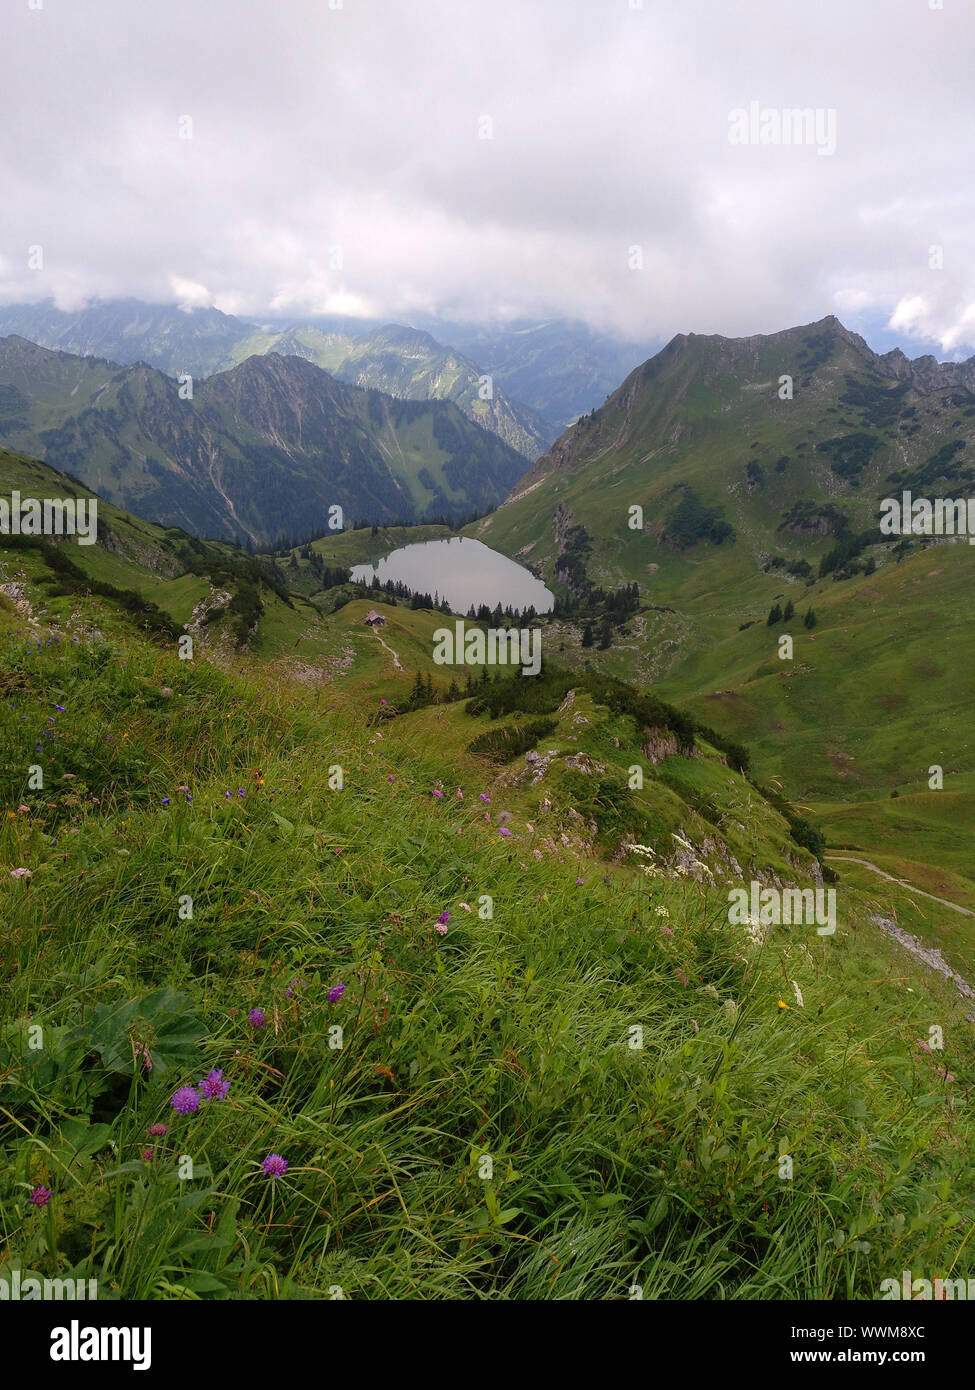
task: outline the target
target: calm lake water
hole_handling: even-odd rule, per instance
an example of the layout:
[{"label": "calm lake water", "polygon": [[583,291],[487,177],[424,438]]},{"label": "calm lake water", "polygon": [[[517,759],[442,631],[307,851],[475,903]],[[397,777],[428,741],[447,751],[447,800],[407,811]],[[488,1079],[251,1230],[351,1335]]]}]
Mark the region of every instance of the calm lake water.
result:
[{"label": "calm lake water", "polygon": [[523,610],[532,604],[539,613],[551,611],[554,601],[552,593],[525,568],[476,540],[464,537],[410,544],[394,551],[375,565],[368,563],[355,566],[351,572],[353,581],[370,584],[376,575],[382,584],[389,580],[401,582],[414,591],[440,594],[457,614],[465,614],[472,604],[475,609],[484,603],[492,609],[498,604]]}]

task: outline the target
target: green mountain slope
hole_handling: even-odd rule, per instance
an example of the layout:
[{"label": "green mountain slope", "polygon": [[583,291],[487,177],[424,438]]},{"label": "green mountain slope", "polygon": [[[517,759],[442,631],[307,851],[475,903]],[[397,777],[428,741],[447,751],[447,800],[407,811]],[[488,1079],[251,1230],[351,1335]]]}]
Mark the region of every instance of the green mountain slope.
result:
[{"label": "green mountain slope", "polygon": [[259,356],[195,385],[192,399],[181,399],[178,383],[146,365],[123,368],[107,361],[55,353],[14,336],[0,341],[0,442],[77,475],[106,498],[150,518],[200,533],[245,538],[257,543],[327,530],[332,506],[342,506],[346,519],[413,520],[425,514],[456,515],[493,505],[523,472],[524,458],[466,418],[452,403],[404,401],[342,384],[299,357]]},{"label": "green mountain slope", "polygon": [[[975,669],[968,657],[968,596],[975,573],[975,550],[965,542],[886,539],[878,531],[878,503],[884,496],[966,497],[975,481],[975,401],[971,364],[910,363],[898,352],[879,357],[833,318],[804,328],[746,340],[681,336],[629,377],[604,406],[561,438],[495,513],[470,527],[470,533],[527,564],[584,611],[588,585],[639,584],[640,608],[603,652],[582,649],[572,623],[554,621],[552,637],[565,660],[594,661],[613,673],[652,682],[670,698],[689,705],[706,723],[749,746],[759,775],[780,778],[791,798],[812,804],[872,800],[909,789],[937,799],[942,791],[926,789],[931,766],[943,768],[946,788],[975,770],[975,744],[966,712],[975,693]],[[947,836],[934,834],[905,855],[949,872],[957,866]],[[793,378],[794,399],[780,399],[779,382],[787,374]],[[793,637],[793,658],[779,658],[781,636]]]}]

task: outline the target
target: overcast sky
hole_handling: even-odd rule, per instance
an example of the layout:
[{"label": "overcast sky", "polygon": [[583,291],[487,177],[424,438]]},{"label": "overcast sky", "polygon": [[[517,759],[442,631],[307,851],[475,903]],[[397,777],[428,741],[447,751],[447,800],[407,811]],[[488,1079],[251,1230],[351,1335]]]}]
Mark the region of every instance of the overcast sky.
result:
[{"label": "overcast sky", "polygon": [[[0,0],[4,76],[0,88],[0,303],[54,297],[62,308],[120,295],[214,306],[247,316],[353,312],[397,320],[425,312],[472,319],[567,316],[644,340],[680,332],[763,333],[835,313],[874,342],[955,357],[975,354],[975,76],[975,5],[965,0],[817,0],[491,0],[53,0]],[[821,138],[805,144],[732,143],[731,111],[763,109],[768,137],[782,109],[819,110]],[[28,247],[42,247],[43,269],[28,268]]]}]

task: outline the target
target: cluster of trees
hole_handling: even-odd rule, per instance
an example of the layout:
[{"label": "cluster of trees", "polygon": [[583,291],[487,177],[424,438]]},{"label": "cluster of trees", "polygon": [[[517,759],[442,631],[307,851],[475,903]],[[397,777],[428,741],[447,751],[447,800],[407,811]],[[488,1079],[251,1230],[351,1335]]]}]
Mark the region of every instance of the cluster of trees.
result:
[{"label": "cluster of trees", "polygon": [[664,538],[677,550],[687,550],[700,541],[705,540],[717,545],[735,538],[734,529],[723,517],[718,509],[707,507],[697,493],[689,485],[684,485],[682,498],[665,523]]},{"label": "cluster of trees", "polygon": [[[790,598],[783,608],[777,602],[772,606],[767,618],[767,626],[773,626],[780,622],[787,622],[791,620],[795,612],[794,602]],[[817,620],[814,612],[810,607],[803,617],[803,624],[808,630],[816,626]]]}]

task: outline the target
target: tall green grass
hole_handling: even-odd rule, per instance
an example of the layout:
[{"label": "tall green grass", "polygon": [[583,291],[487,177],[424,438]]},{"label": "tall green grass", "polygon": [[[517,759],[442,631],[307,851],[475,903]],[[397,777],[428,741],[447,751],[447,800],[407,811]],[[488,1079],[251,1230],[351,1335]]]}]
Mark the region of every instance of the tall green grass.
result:
[{"label": "tall green grass", "polygon": [[[421,717],[383,718],[378,701],[330,710],[328,696],[236,677],[134,641],[32,644],[12,635],[0,647],[0,735],[4,746],[0,843],[0,1233],[0,1266],[97,1279],[101,1297],[166,1298],[610,1299],[621,1298],[876,1298],[882,1278],[965,1272],[974,1215],[970,1173],[972,1029],[957,1001],[849,909],[835,938],[786,927],[758,946],[728,924],[726,893],[686,879],[548,851],[519,818],[502,837],[496,817],[504,802],[487,782],[457,772]],[[180,1117],[170,1095],[221,1068],[230,1094]],[[289,1161],[283,1177],[266,1178],[261,1163],[272,1152]],[[932,1023],[944,1027],[944,1051],[919,1048]],[[40,1183],[54,1194],[44,1209],[28,1201]],[[28,767],[41,764],[44,788],[30,789]]]}]

